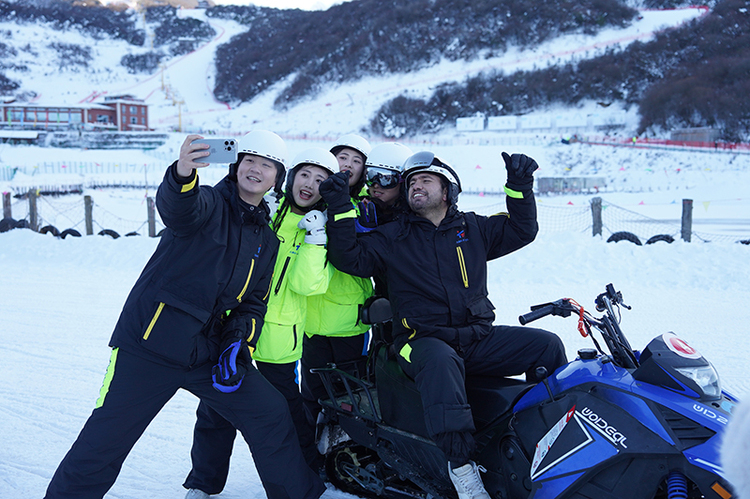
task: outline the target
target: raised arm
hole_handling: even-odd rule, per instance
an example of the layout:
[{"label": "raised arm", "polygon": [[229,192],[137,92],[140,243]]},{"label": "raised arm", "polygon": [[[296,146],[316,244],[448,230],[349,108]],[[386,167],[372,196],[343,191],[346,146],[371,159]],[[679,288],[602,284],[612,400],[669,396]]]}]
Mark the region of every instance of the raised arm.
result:
[{"label": "raised arm", "polygon": [[387,253],[387,247],[383,234],[376,230],[361,237],[357,236],[355,224],[357,215],[350,198],[348,187],[348,172],[339,172],[325,180],[320,186],[320,192],[323,198],[328,204],[328,220],[327,224],[328,244],[328,259],[336,268],[345,273],[360,277],[369,277],[380,274],[384,271],[384,258]]},{"label": "raised arm", "polygon": [[214,200],[212,195],[201,190],[198,181],[197,169],[209,165],[198,161],[209,154],[207,150],[208,145],[203,143],[193,144],[193,140],[203,138],[199,135],[188,135],[181,147],[179,159],[168,168],[156,196],[156,205],[164,224],[178,234],[190,234],[199,228],[212,209]]},{"label": "raised arm", "polygon": [[487,218],[481,217],[477,220],[482,228],[488,253],[486,258],[490,260],[508,254],[530,243],[535,239],[538,229],[536,205],[533,192],[533,173],[538,167],[536,161],[523,154],[515,154],[509,155],[503,151],[502,155],[507,173],[507,180],[505,188],[508,213],[501,213]]}]

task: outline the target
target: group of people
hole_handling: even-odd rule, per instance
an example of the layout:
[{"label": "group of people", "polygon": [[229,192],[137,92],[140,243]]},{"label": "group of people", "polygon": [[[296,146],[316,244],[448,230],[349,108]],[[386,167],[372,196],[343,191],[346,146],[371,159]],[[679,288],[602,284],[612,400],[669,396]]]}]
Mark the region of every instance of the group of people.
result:
[{"label": "group of people", "polygon": [[273,132],[257,129],[239,139],[238,157],[225,178],[213,187],[200,185],[198,172],[208,151],[197,135],[187,135],[176,161],[168,167],[155,199],[166,230],[128,297],[110,341],[111,358],[95,409],[56,471],[47,489],[46,498],[101,498],[112,487],[129,452],[158,412],[181,387],[200,398],[191,453],[192,467],[184,484],[189,499],[205,498],[223,491],[237,429],[246,440],[268,499],[317,499],[325,490],[321,456],[315,444],[315,427],[325,387],[309,370],[331,364],[362,374],[369,344],[368,327],[359,320],[359,308],[374,293],[388,297],[393,310],[392,335],[400,366],[414,379],[422,397],[428,431],[447,458],[448,472],[461,499],[489,499],[472,456],[474,426],[464,384],[466,374],[500,377],[525,373],[532,380],[539,366],[551,372],[566,362],[563,345],[556,335],[539,329],[493,325],[494,309],[487,292],[487,261],[517,250],[534,240],[538,228],[532,186],[536,161],[522,154],[502,154],[507,172],[506,189],[508,212],[486,217],[457,210],[460,182],[455,171],[431,152],[414,152],[400,143],[384,143],[373,147],[359,134],[343,135],[330,149],[312,148],[301,152],[289,163],[285,142]]}]

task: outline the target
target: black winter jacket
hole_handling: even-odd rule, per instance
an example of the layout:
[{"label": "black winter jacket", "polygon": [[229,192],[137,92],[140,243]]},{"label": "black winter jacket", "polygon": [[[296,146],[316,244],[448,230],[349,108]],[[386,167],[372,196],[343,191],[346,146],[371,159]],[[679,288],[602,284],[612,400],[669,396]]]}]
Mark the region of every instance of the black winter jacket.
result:
[{"label": "black winter jacket", "polygon": [[429,336],[441,338],[459,350],[487,334],[495,318],[494,307],[488,298],[486,262],[514,251],[533,241],[538,231],[535,200],[532,191],[527,191],[522,199],[507,197],[508,214],[500,214],[489,217],[453,211],[436,227],[428,220],[411,213],[360,236],[355,237],[354,220],[350,213],[329,213],[328,232],[328,256],[333,265],[343,272],[363,277],[382,274],[388,284],[388,295],[393,312],[393,337],[398,350],[410,339]]},{"label": "black winter jacket", "polygon": [[226,177],[214,187],[199,186],[197,174],[186,180],[176,177],[176,161],[168,169],[157,193],[156,204],[166,228],[156,249],[130,293],[111,338],[110,345],[163,364],[186,368],[217,361],[222,339],[230,335],[248,339],[253,348],[262,328],[268,293],[279,244],[277,237],[269,226],[268,208],[264,201],[257,207],[241,202],[234,182]]}]

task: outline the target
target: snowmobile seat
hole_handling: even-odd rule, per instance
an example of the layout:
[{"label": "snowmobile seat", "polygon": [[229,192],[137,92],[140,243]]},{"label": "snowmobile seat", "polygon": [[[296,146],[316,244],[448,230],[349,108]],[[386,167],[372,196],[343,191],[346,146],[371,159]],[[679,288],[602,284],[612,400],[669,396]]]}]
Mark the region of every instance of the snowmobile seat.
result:
[{"label": "snowmobile seat", "polygon": [[[424,419],[424,411],[419,392],[414,381],[406,375],[399,365],[389,345],[382,345],[378,347],[374,369],[381,417],[385,423],[398,429],[429,438]],[[476,431],[480,430],[508,411],[519,397],[534,384],[511,378],[466,377],[467,397],[472,410]]]}]

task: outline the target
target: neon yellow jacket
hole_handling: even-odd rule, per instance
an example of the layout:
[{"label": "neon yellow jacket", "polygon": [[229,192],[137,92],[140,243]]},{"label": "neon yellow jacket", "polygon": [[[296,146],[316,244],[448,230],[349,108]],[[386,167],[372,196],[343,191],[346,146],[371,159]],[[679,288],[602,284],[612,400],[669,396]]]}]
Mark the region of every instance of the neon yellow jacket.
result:
[{"label": "neon yellow jacket", "polygon": [[[302,348],[302,336],[308,309],[308,295],[320,295],[326,292],[335,269],[326,262],[326,247],[304,243],[305,230],[296,227],[302,216],[283,209],[286,213],[276,234],[281,240],[268,299],[268,306],[262,330],[252,357],[258,361],[281,364],[295,362],[301,358]],[[276,217],[282,210],[277,210]]]},{"label": "neon yellow jacket", "polygon": [[317,335],[332,337],[347,337],[362,334],[369,329],[369,325],[363,324],[359,321],[359,308],[373,293],[372,279],[356,277],[342,272],[329,265],[334,270],[327,289],[326,293],[308,297],[308,311],[305,332],[308,336]]},{"label": "neon yellow jacket", "polygon": [[327,291],[323,295],[308,296],[307,301],[308,310],[305,331],[308,336],[319,335],[333,337],[346,337],[362,334],[369,329],[369,325],[359,322],[359,308],[373,293],[372,279],[356,277],[341,272],[334,268]]}]

